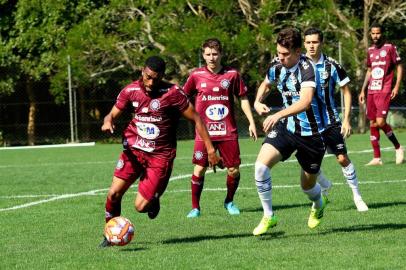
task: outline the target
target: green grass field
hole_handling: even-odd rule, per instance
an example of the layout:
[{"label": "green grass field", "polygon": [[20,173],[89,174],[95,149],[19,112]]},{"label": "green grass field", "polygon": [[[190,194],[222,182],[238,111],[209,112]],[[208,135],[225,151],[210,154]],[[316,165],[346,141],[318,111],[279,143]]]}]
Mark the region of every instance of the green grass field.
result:
[{"label": "green grass field", "polygon": [[[272,171],[274,208],[280,220],[279,225],[262,237],[252,237],[252,231],[263,215],[253,178],[255,160],[262,141],[254,142],[245,139],[241,140],[242,167],[241,172],[241,183],[235,199],[241,210],[241,215],[230,217],[223,207],[225,192],[225,171],[219,171],[215,174],[208,172],[204,191],[202,195],[202,217],[190,221],[186,216],[191,207],[189,186],[192,169],[191,160],[193,141],[179,141],[178,153],[171,181],[161,200],[161,212],[155,220],[149,220],[147,216],[134,211],[133,202],[137,188],[130,189],[123,200],[122,215],[132,220],[136,229],[136,236],[128,246],[99,249],[104,223],[104,202],[118,154],[121,150],[121,145],[99,145],[87,147],[36,149],[0,150],[0,231],[3,236],[0,242],[1,269],[275,269],[406,269],[406,164],[395,166],[393,149],[385,136],[381,136],[381,147],[390,149],[382,151],[384,167],[364,167],[372,157],[368,134],[352,136],[347,142],[351,158],[356,167],[362,194],[370,209],[367,213],[358,213],[353,204],[350,190],[334,157],[327,155],[323,162],[323,171],[333,181],[334,185],[329,197],[331,202],[326,209],[322,224],[313,231],[307,228],[310,203],[299,187],[299,165],[293,160],[278,164]],[[406,131],[398,130],[396,134],[401,142],[406,143]]]}]

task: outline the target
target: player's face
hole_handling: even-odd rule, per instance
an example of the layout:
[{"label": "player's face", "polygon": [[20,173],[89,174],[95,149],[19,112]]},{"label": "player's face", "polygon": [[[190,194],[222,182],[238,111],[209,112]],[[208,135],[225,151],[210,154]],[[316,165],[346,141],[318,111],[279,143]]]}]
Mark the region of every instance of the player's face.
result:
[{"label": "player's face", "polygon": [[300,53],[301,53],[299,48],[297,49],[289,49],[278,44],[277,45],[277,54],[280,61],[283,66],[287,68],[291,68],[292,67],[298,63],[300,57]]},{"label": "player's face", "polygon": [[203,52],[203,57],[206,62],[207,68],[212,71],[217,69],[217,68],[221,66],[221,58],[222,56],[220,52],[215,49],[206,47]]},{"label": "player's face", "polygon": [[161,82],[163,75],[164,74],[158,73],[156,72],[147,67],[144,67],[143,71],[142,69],[142,77],[143,83],[147,91],[151,91],[155,89],[157,85]]},{"label": "player's face", "polygon": [[382,35],[381,30],[379,27],[375,27],[377,28],[372,28],[370,33],[372,41],[375,44],[379,44],[381,40]]},{"label": "player's face", "polygon": [[319,35],[317,34],[314,34],[310,35],[306,35],[305,38],[304,45],[306,49],[306,55],[312,58],[316,58],[320,56],[321,52],[322,44],[319,39]]}]

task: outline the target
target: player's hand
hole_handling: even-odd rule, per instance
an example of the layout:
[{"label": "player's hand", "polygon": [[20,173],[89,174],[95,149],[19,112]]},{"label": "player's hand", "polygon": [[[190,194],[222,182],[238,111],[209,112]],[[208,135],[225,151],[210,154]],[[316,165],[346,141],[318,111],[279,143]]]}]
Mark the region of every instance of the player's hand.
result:
[{"label": "player's hand", "polygon": [[362,91],[359,96],[358,99],[360,104],[364,104],[365,102],[365,93]]},{"label": "player's hand", "polygon": [[396,97],[398,96],[398,88],[394,88],[391,93],[391,100],[392,100]]},{"label": "player's hand", "polygon": [[348,122],[344,122],[341,127],[341,134],[343,137],[344,138],[348,138],[351,134],[351,126]]},{"label": "player's hand", "polygon": [[112,134],[114,133],[115,125],[111,122],[105,121],[107,122],[104,122],[101,128],[102,131],[105,132],[110,132]]},{"label": "player's hand", "polygon": [[221,169],[225,168],[224,167],[223,163],[223,159],[220,157],[214,152],[210,153],[208,153],[208,160],[210,168],[212,168],[214,173],[216,173],[216,166],[217,166]]},{"label": "player's hand", "polygon": [[263,130],[266,134],[267,133],[274,128],[277,123],[279,122],[280,118],[279,114],[277,113],[274,114],[269,116],[264,120],[263,125]]},{"label": "player's hand", "polygon": [[256,141],[258,137],[257,134],[257,132],[255,124],[251,124],[249,127],[249,131],[250,137],[252,137],[254,141]]},{"label": "player's hand", "polygon": [[254,103],[254,107],[258,114],[261,115],[265,114],[270,112],[270,108],[265,104],[262,103],[258,101],[255,101]]}]

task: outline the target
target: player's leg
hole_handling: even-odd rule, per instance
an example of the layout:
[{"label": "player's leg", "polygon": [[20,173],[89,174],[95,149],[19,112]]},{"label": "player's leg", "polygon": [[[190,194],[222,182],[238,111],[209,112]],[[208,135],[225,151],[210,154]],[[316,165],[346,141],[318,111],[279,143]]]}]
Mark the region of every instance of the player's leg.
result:
[{"label": "player's leg", "polygon": [[324,209],[327,203],[325,198],[321,192],[321,187],[316,181],[318,172],[319,172],[325,151],[325,144],[320,134],[306,137],[296,136],[298,147],[296,154],[297,159],[302,169],[301,172],[301,186],[302,190],[312,202],[311,212],[308,221],[309,228],[316,228],[320,223],[324,213]]},{"label": "player's leg", "polygon": [[172,170],[173,164],[173,160],[169,160],[147,157],[144,166],[145,171],[141,178],[139,183],[137,196],[135,200],[135,207],[138,212],[144,213],[148,213],[148,217],[152,219],[156,218],[160,210],[160,204],[159,199],[165,191],[168,184],[169,180]]},{"label": "player's leg", "polygon": [[370,139],[371,145],[373,149],[374,158],[368,163],[365,165],[370,166],[382,165],[381,157],[380,144],[379,142],[380,138],[379,128],[376,121],[377,115],[377,109],[376,105],[377,95],[373,94],[369,95],[368,94],[367,103],[367,116],[370,121]]},{"label": "player's leg", "polygon": [[208,155],[205,147],[204,142],[199,141],[195,141],[193,158],[192,163],[195,164],[194,170],[191,179],[191,190],[192,210],[188,213],[187,218],[195,218],[200,216],[200,200],[204,185],[205,172],[206,172],[208,164]]},{"label": "player's leg", "polygon": [[272,207],[272,184],[271,173],[270,169],[282,159],[282,155],[274,146],[270,144],[265,142],[262,146],[258,155],[257,159],[255,163],[255,181],[258,195],[260,199],[263,210],[263,216],[258,226],[253,230],[253,234],[257,236],[266,233],[269,228],[276,226],[277,222],[277,218],[274,214]]},{"label": "player's leg", "polygon": [[338,154],[337,156],[337,160],[341,166],[344,177],[345,177],[348,184],[352,191],[353,195],[353,199],[358,211],[361,212],[368,211],[368,207],[364,201],[363,201],[359,188],[357,176],[355,168],[353,164],[348,157],[348,155],[343,153],[344,154]]},{"label": "player's leg", "polygon": [[240,176],[239,165],[241,164],[240,155],[239,145],[238,140],[233,140],[231,141],[224,141],[217,144],[220,155],[223,159],[223,164],[227,169],[226,182],[227,192],[226,197],[224,201],[224,206],[231,215],[239,215],[240,211],[234,203],[234,196],[238,188],[240,180]]},{"label": "player's leg", "polygon": [[382,95],[378,95],[377,105],[377,116],[376,120],[377,124],[378,127],[383,130],[388,139],[391,141],[394,146],[396,155],[396,164],[400,164],[403,163],[404,155],[404,151],[397,139],[393,131],[391,126],[386,122],[387,114],[389,110],[391,98],[391,94],[389,92],[388,94]]}]

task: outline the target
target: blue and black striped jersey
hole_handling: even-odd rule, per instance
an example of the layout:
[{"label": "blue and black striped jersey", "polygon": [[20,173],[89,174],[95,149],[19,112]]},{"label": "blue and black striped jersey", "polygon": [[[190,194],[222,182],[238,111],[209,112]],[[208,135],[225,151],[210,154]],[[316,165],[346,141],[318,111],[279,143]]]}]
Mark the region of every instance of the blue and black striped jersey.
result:
[{"label": "blue and black striped jersey", "polygon": [[[276,84],[277,88],[282,96],[285,108],[299,101],[300,97],[300,91],[302,87],[312,87],[316,90],[316,84],[317,80],[314,66],[310,60],[306,56],[302,55],[298,63],[292,68],[288,69],[282,65],[277,57],[273,59],[267,73],[266,79],[269,84]],[[310,136],[322,132],[324,129],[324,125],[321,113],[322,106],[320,103],[322,102],[315,93],[310,106],[308,109],[296,115],[290,116],[284,121],[289,132],[302,136]]]},{"label": "blue and black striped jersey", "polygon": [[346,85],[350,80],[345,71],[337,61],[327,55],[321,54],[319,61],[315,65],[316,69],[319,75],[318,78],[319,80],[317,84],[317,92],[319,97],[322,101],[323,109],[323,120],[327,125],[336,124],[340,124],[341,122],[337,108],[334,98],[334,94],[337,83],[341,87]]}]

